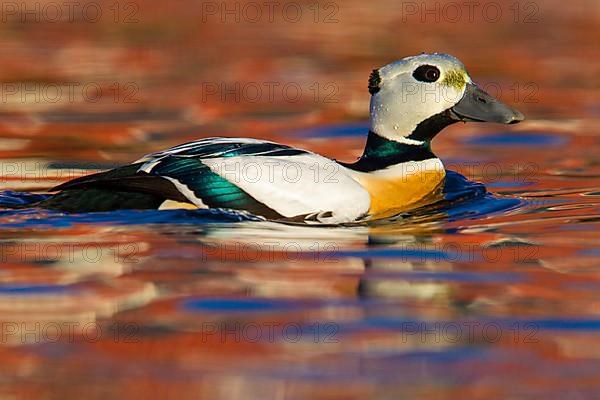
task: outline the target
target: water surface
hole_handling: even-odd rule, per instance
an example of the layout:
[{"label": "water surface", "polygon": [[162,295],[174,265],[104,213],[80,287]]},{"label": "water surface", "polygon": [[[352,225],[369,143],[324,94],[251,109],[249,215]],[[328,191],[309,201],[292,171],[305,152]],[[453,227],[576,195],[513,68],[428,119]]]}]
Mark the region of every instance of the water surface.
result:
[{"label": "water surface", "polygon": [[[599,394],[600,269],[600,167],[597,15],[595,2],[576,2],[565,9],[559,1],[539,2],[536,23],[516,23],[507,2],[498,24],[478,18],[473,23],[425,23],[386,1],[379,8],[355,0],[338,4],[337,23],[276,21],[255,23],[204,19],[198,4],[140,2],[136,23],[48,24],[13,21],[2,25],[3,82],[97,82],[108,92],[114,83],[138,85],[134,103],[104,95],[99,101],[4,101],[0,121],[1,190],[0,197],[0,397],[33,399],[178,398],[268,399],[527,398],[593,399]],[[348,162],[359,156],[368,126],[366,79],[371,69],[399,57],[423,51],[449,51],[462,59],[478,83],[503,90],[497,95],[525,113],[529,120],[514,126],[456,124],[439,135],[432,148],[449,170],[443,202],[376,224],[322,228],[279,224],[228,211],[126,211],[70,215],[33,208],[9,209],[40,200],[49,187],[71,178],[136,160],[143,154],[192,139],[219,135],[260,137],[303,147]],[[297,102],[278,94],[272,99],[224,98],[206,91],[212,84],[261,83],[299,83],[304,95]]]}]

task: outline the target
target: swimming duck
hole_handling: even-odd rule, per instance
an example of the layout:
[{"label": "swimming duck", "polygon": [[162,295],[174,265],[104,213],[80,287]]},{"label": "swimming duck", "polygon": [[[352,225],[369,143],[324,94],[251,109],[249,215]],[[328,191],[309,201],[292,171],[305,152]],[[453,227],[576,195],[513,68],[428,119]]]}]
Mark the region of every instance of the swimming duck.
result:
[{"label": "swimming duck", "polygon": [[373,70],[368,81],[370,95],[370,128],[362,156],[354,163],[339,162],[311,152],[268,141],[243,138],[207,138],[183,144],[145,156],[129,165],[68,181],[52,189],[56,193],[41,203],[41,207],[71,212],[107,211],[121,209],[223,208],[244,211],[269,219],[321,223],[341,223],[387,216],[431,201],[443,186],[445,171],[441,161],[431,151],[431,140],[444,128],[458,121],[490,122],[512,124],[525,119],[521,113],[495,99],[473,83],[463,64],[451,55],[434,53],[408,57]]}]

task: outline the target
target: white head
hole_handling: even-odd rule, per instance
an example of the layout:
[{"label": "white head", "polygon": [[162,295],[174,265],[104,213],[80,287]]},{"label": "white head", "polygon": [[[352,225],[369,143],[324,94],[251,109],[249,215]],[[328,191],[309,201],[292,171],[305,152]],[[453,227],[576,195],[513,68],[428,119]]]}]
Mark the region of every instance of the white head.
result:
[{"label": "white head", "polygon": [[474,85],[463,64],[451,55],[435,53],[408,57],[373,71],[369,80],[369,90],[372,95],[370,107],[371,123],[371,131],[387,139],[412,144],[418,144],[430,139],[447,125],[460,120],[467,121],[484,121],[506,123],[514,123],[523,119],[522,114],[501,103]]}]

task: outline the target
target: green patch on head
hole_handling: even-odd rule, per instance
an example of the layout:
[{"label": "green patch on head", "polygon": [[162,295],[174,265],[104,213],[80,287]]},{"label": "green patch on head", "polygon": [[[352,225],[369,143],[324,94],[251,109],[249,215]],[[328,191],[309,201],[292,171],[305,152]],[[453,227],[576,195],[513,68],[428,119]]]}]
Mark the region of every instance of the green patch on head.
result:
[{"label": "green patch on head", "polygon": [[467,82],[466,73],[461,70],[451,70],[446,72],[443,80],[441,83],[447,86],[456,88],[457,89],[462,89]]}]

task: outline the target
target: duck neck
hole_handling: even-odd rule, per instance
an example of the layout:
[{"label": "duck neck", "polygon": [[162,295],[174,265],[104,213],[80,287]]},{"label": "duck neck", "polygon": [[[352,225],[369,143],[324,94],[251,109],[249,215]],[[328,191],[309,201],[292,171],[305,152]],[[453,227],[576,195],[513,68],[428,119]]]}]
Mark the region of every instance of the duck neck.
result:
[{"label": "duck neck", "polygon": [[375,159],[380,158],[402,158],[400,159],[410,158],[418,152],[425,150],[432,156],[430,145],[430,141],[419,141],[415,140],[405,141],[398,141],[386,138],[370,130],[369,132],[362,157]]},{"label": "duck neck", "polygon": [[385,138],[372,131],[369,131],[366,144],[362,155],[355,163],[347,165],[350,168],[359,171],[368,172],[387,168],[391,166],[406,162],[415,161],[420,161],[437,157],[432,153],[429,141],[420,141],[414,140],[402,141],[398,141]]}]

